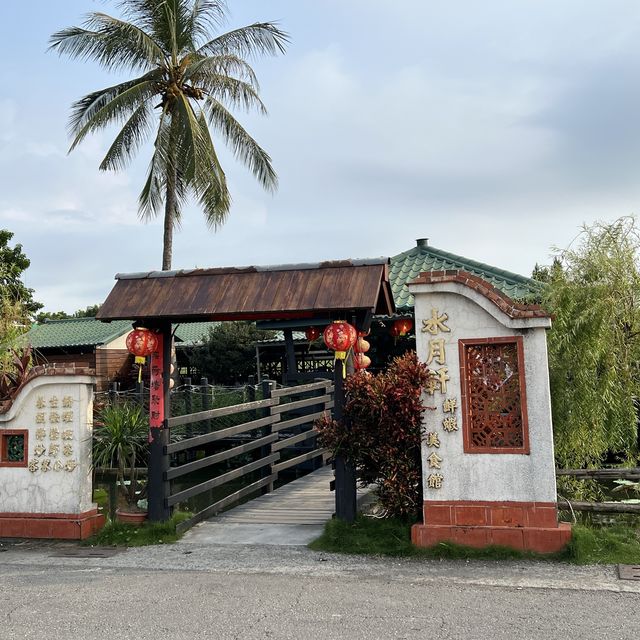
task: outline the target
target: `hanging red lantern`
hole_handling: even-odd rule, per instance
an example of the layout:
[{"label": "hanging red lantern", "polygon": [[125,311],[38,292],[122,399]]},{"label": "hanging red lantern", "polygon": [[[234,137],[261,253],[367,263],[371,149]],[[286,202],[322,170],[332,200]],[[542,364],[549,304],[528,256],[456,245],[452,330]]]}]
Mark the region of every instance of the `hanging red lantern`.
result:
[{"label": "hanging red lantern", "polygon": [[135,362],[139,367],[138,381],[140,382],[142,373],[142,367],[145,363],[145,358],[155,352],[158,346],[158,341],[155,334],[145,328],[138,328],[129,333],[126,339],[126,346],[129,352],[135,356]]},{"label": "hanging red lantern", "polygon": [[317,340],[320,335],[320,330],[316,327],[310,327],[306,329],[305,334],[308,341],[311,342]]},{"label": "hanging red lantern", "polygon": [[405,336],[413,327],[413,321],[407,318],[402,318],[404,319],[399,319],[394,322],[393,328],[397,330],[397,334],[391,334],[394,335]]},{"label": "hanging red lantern", "polygon": [[344,320],[337,320],[325,328],[323,335],[324,341],[327,348],[334,351],[336,359],[346,359],[347,351],[355,345],[357,338],[357,334],[355,328]]},{"label": "hanging red lantern", "polygon": [[363,353],[363,354],[368,352],[370,348],[370,343],[362,337],[359,337],[356,344],[355,351],[359,353]]},{"label": "hanging red lantern", "polygon": [[324,341],[327,348],[334,351],[336,360],[342,360],[343,366],[343,376],[346,376],[345,360],[347,356],[347,352],[355,346],[357,338],[357,333],[355,328],[344,320],[338,320],[333,322],[325,328],[323,335]]},{"label": "hanging red lantern", "polygon": [[356,353],[354,359],[354,365],[357,370],[364,370],[368,368],[371,364],[371,360],[368,356],[363,353]]}]

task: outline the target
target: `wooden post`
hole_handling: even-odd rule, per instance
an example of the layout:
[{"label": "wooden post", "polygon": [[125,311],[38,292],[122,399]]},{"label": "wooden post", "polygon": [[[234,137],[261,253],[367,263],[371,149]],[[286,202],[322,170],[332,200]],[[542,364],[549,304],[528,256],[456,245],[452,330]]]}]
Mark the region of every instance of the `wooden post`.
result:
[{"label": "wooden post", "polygon": [[[185,377],[184,382],[184,388],[183,395],[185,402],[185,414],[190,414],[193,412],[192,407],[192,379],[189,377]],[[186,437],[188,438],[192,436],[193,430],[193,424],[191,423],[186,426]]]},{"label": "wooden post", "polygon": [[[208,378],[201,376],[200,383],[202,398],[202,411],[208,411],[211,407],[211,396],[209,387]],[[204,424],[204,431],[208,433],[211,429],[211,421],[207,420]]]},{"label": "wooden post", "polygon": [[284,333],[286,353],[286,373],[283,377],[283,382],[286,384],[291,383],[297,373],[297,369],[295,353],[295,347],[292,329],[285,329]]},{"label": "wooden post", "polygon": [[[335,460],[335,488],[336,518],[351,523],[355,521],[357,509],[357,495],[355,466],[341,455],[336,455]],[[341,363],[337,362],[334,373],[334,419],[339,422],[344,420],[344,407],[345,401],[343,372]]]},{"label": "wooden post", "polygon": [[[169,468],[169,457],[166,453],[166,447],[169,442],[169,430],[167,426],[167,419],[170,415],[170,382],[171,348],[172,339],[170,323],[164,323],[160,328],[159,342],[160,342],[158,357],[152,359],[152,368],[154,363],[162,368],[162,386],[163,408],[162,415],[158,416],[160,423],[155,418],[151,420],[150,437],[150,450],[148,474],[148,517],[151,522],[162,522],[170,519],[171,511],[167,503],[170,492],[170,483],[166,479],[166,473]],[[153,386],[151,390],[150,417],[154,411],[154,391]]]},{"label": "wooden post", "polygon": [[[261,382],[262,394],[262,399],[268,399],[272,397],[272,392],[276,387],[275,381],[269,380],[264,380]],[[268,444],[260,449],[260,458],[269,457],[272,453],[272,444]],[[262,477],[269,477],[273,472],[273,463],[272,463],[262,468]],[[271,424],[264,427],[260,436],[265,437],[271,435],[273,432],[273,425]],[[263,488],[262,493],[265,494],[274,491],[274,485],[272,481],[267,486]],[[270,408],[263,409],[265,417],[270,415]]]}]

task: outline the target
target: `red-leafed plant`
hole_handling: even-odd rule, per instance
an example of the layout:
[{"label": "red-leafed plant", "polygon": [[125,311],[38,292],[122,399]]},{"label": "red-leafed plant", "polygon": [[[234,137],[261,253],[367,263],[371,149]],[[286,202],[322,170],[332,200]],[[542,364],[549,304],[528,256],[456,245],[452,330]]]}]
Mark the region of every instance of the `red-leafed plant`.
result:
[{"label": "red-leafed plant", "polygon": [[427,407],[423,405],[421,393],[429,378],[427,367],[418,360],[414,351],[395,359],[386,371],[375,375],[359,372],[348,378],[345,384],[346,401],[343,421],[339,422],[327,417],[316,422],[322,444],[336,454],[340,454],[355,464],[358,480],[364,484],[377,483],[379,500],[387,515],[413,519],[420,511],[422,504],[421,439],[423,413]]},{"label": "red-leafed plant", "polygon": [[17,392],[27,379],[31,365],[32,348],[29,345],[23,348],[13,349],[9,349],[7,361],[8,365],[0,373],[0,401],[12,400]]}]

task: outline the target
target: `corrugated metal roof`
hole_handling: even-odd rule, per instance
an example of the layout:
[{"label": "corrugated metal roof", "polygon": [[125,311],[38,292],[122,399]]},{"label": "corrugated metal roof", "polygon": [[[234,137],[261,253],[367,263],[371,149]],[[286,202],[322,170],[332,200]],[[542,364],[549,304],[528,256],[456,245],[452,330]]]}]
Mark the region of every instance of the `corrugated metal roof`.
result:
[{"label": "corrugated metal roof", "polygon": [[49,320],[39,324],[34,324],[27,333],[26,338],[35,349],[52,348],[62,348],[84,346],[97,346],[106,344],[128,332],[132,327],[131,322],[127,320],[116,321],[109,323],[104,323],[91,318],[73,318],[60,320]]},{"label": "corrugated metal roof", "polygon": [[456,269],[468,271],[480,277],[514,300],[521,300],[537,292],[539,288],[538,284],[529,278],[435,248],[420,240],[416,246],[411,249],[391,258],[389,277],[396,307],[398,313],[405,313],[413,311],[414,302],[413,297],[409,292],[407,284],[413,280],[422,272]]},{"label": "corrugated metal roof", "polygon": [[162,319],[178,321],[191,321],[243,319],[250,320],[277,318],[283,319],[315,316],[332,312],[370,309],[379,314],[393,313],[394,309],[388,277],[388,259],[329,262],[311,265],[289,265],[266,268],[257,267],[166,272],[154,272],[143,274],[119,275],[116,284],[98,313],[98,319]]}]

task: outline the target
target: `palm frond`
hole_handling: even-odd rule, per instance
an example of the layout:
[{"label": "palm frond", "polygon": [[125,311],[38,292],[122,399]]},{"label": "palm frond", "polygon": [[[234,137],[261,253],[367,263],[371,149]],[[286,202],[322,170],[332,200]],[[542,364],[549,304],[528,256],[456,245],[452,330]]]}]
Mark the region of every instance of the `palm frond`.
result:
[{"label": "palm frond", "polygon": [[166,172],[169,159],[169,152],[171,141],[170,131],[171,127],[171,116],[163,110],[154,144],[154,152],[151,159],[145,183],[139,197],[139,216],[143,219],[152,219],[161,212],[164,200],[164,192],[166,185]]},{"label": "palm frond", "polygon": [[119,93],[97,110],[82,126],[72,131],[75,135],[69,151],[71,151],[85,138],[87,134],[104,128],[113,123],[126,121],[137,108],[156,93],[155,84],[149,81],[143,81]]},{"label": "palm frond", "polygon": [[228,10],[227,3],[223,0],[194,0],[192,9],[188,24],[194,42],[199,39],[203,39],[207,37],[211,28],[217,29],[225,23]]},{"label": "palm frond", "polygon": [[276,23],[266,22],[268,23],[255,23],[220,35],[201,46],[196,52],[205,55],[235,54],[241,57],[256,57],[262,55],[275,55],[286,52],[286,46],[290,40],[288,34],[277,27]]},{"label": "palm frond", "polygon": [[152,109],[148,103],[143,103],[134,112],[119,133],[112,144],[100,165],[100,170],[114,170],[123,169],[127,167],[133,156],[147,138],[150,132],[150,126],[152,118]]},{"label": "palm frond", "polygon": [[165,64],[166,56],[161,46],[146,32],[134,24],[114,18],[106,14],[95,12],[88,15],[82,27],[71,27],[53,34],[50,39],[50,49],[74,58],[95,60],[104,67],[110,70],[115,70],[123,68],[148,70]]},{"label": "palm frond", "polygon": [[211,97],[228,106],[240,108],[246,111],[250,111],[255,109],[262,115],[267,115],[266,107],[253,87],[246,83],[229,76],[221,75],[210,75],[199,78],[198,87]]},{"label": "palm frond", "polygon": [[193,53],[189,58],[185,71],[185,79],[197,82],[199,78],[211,75],[229,75],[249,84],[257,91],[259,91],[259,84],[256,74],[248,63],[237,56],[228,54],[202,57]]},{"label": "palm frond", "polygon": [[278,182],[277,175],[272,165],[271,158],[246,131],[223,105],[213,98],[209,98],[206,102],[207,115],[209,123],[222,135],[237,159],[241,161],[253,174],[267,191],[276,191]]},{"label": "palm frond", "polygon": [[73,104],[68,126],[71,135],[78,131],[101,109],[112,100],[120,94],[145,81],[157,82],[161,79],[162,75],[159,70],[155,70],[130,81],[125,82],[90,93],[77,101]]},{"label": "palm frond", "polygon": [[208,227],[216,229],[226,221],[231,205],[231,198],[227,186],[226,177],[219,160],[212,141],[204,112],[201,111],[198,116],[198,122],[206,153],[206,161],[201,168],[202,172],[196,178],[197,190],[196,195],[205,215]]}]

